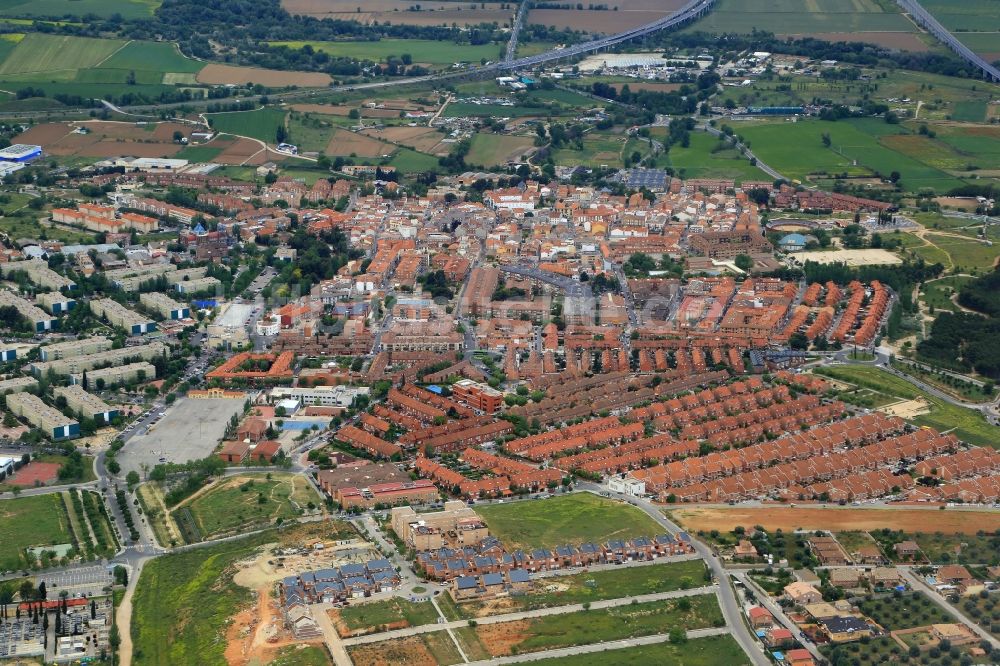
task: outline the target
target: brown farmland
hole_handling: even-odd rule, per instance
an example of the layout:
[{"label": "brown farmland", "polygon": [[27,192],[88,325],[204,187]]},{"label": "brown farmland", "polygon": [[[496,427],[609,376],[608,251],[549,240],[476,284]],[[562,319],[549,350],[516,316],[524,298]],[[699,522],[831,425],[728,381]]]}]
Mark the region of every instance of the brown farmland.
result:
[{"label": "brown farmland", "polygon": [[[40,145],[50,154],[60,156],[80,156],[101,158],[123,156],[150,157],[171,157],[181,149],[181,145],[173,143],[173,133],[178,130],[187,136],[191,127],[176,123],[155,123],[140,125],[129,122],[96,121],[98,122],[49,123],[36,126],[19,136],[18,141]],[[73,133],[73,128],[81,125],[90,131],[86,134]]]},{"label": "brown farmland", "polygon": [[360,157],[380,157],[396,151],[396,147],[369,137],[338,128],[333,134],[325,151],[327,155],[342,156],[356,155]]},{"label": "brown farmland", "polygon": [[626,0],[618,5],[620,11],[594,10],[535,9],[528,12],[527,23],[592,32],[607,33],[616,33],[661,19],[682,4],[676,0],[667,0],[661,3],[655,3],[651,7],[649,2],[642,0],[634,4]]},{"label": "brown farmland", "polygon": [[980,530],[992,531],[1000,528],[1000,512],[952,510],[940,510],[936,508],[849,508],[787,507],[749,508],[694,507],[673,509],[670,514],[684,527],[691,532],[717,530],[727,533],[737,526],[752,527],[759,524],[769,530],[781,529],[787,532],[800,528],[809,530],[818,529],[837,531],[854,530],[872,530],[888,527],[909,532],[932,532],[974,534]]},{"label": "brown farmland", "polygon": [[237,85],[253,83],[271,87],[285,87],[289,86],[310,87],[327,87],[332,81],[331,77],[325,73],[315,72],[295,72],[216,64],[209,64],[200,71],[197,76],[198,82],[215,85],[233,84]]},{"label": "brown farmland", "polygon": [[407,127],[387,127],[381,130],[369,129],[361,132],[365,135],[409,147],[421,152],[432,152],[435,147],[439,146],[444,136],[436,130],[426,127]]},{"label": "brown farmland", "polygon": [[411,636],[392,640],[360,645],[350,648],[349,653],[351,659],[356,666],[437,666],[437,661],[420,636]]}]

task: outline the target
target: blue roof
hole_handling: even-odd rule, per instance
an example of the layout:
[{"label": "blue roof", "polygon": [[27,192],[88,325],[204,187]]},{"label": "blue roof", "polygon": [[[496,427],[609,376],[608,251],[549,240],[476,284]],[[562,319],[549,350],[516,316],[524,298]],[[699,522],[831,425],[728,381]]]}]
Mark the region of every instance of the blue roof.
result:
[{"label": "blue roof", "polygon": [[436,385],[429,385],[425,387],[427,390],[432,392],[436,394],[442,394],[443,390],[440,386]]},{"label": "blue roof", "polygon": [[797,233],[790,233],[780,239],[779,243],[784,244],[799,244],[803,245],[806,244],[807,240],[805,236],[801,234]]},{"label": "blue roof", "polygon": [[780,651],[773,651],[772,654],[775,660],[779,662],[784,661],[784,654]]},{"label": "blue roof", "polygon": [[490,573],[483,576],[484,585],[501,585],[504,583],[502,574],[496,573]]},{"label": "blue roof", "polygon": [[467,576],[461,576],[456,579],[456,585],[458,589],[472,589],[478,586],[477,585],[475,577]]}]

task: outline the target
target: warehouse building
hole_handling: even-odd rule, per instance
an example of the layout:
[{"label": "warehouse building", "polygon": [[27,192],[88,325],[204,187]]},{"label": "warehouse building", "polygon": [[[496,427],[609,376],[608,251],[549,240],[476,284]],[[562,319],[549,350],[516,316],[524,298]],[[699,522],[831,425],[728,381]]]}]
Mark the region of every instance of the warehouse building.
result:
[{"label": "warehouse building", "polygon": [[67,417],[58,410],[46,404],[38,397],[30,393],[23,392],[9,394],[6,399],[7,407],[11,412],[27,421],[44,432],[46,436],[54,440],[61,440],[79,436],[80,432],[80,427],[78,422]]},{"label": "warehouse building", "polygon": [[36,389],[38,386],[38,381],[31,377],[17,377],[4,380],[0,380],[0,395],[6,395],[10,393],[16,393]]},{"label": "warehouse building", "polygon": [[27,320],[32,326],[34,331],[37,333],[53,330],[57,327],[58,321],[25,299],[8,290],[0,290],[0,306],[6,306],[15,308],[23,318]]},{"label": "warehouse building", "polygon": [[139,299],[141,304],[147,308],[158,313],[161,317],[172,320],[185,319],[190,317],[190,308],[159,292],[150,292],[141,294]]},{"label": "warehouse building", "polygon": [[[113,366],[96,370],[87,370],[88,386],[100,386],[110,387],[136,381],[154,380],[156,376],[156,367],[146,362],[139,362],[123,365]],[[83,384],[83,373],[71,374],[71,383],[76,384]]]},{"label": "warehouse building", "polygon": [[94,337],[63,342],[43,346],[39,348],[40,357],[41,361],[45,362],[68,358],[88,355],[113,349],[113,341],[103,336]]},{"label": "warehouse building", "polygon": [[166,346],[159,342],[153,342],[148,344],[104,351],[79,356],[67,357],[50,361],[33,363],[31,367],[32,373],[36,376],[43,376],[51,370],[58,375],[72,375],[77,374],[107,365],[119,365],[132,361],[149,361],[166,353]]},{"label": "warehouse building", "polygon": [[81,385],[73,384],[67,387],[58,387],[54,389],[54,396],[65,398],[68,406],[74,413],[79,413],[98,422],[109,423],[120,414],[119,410],[113,408],[99,398],[88,393]]},{"label": "warehouse building", "polygon": [[34,284],[53,290],[71,290],[76,288],[76,283],[50,269],[46,261],[40,260],[9,262],[0,264],[0,275],[7,277],[16,272],[24,272]]},{"label": "warehouse building", "polygon": [[49,312],[54,315],[65,314],[74,308],[77,304],[75,300],[64,295],[58,291],[42,292],[37,295],[37,301]]},{"label": "warehouse building", "polygon": [[42,147],[38,145],[18,144],[14,144],[0,150],[0,160],[7,162],[24,163],[41,157],[42,153]]},{"label": "warehouse building", "polygon": [[90,309],[96,316],[105,318],[113,325],[125,329],[129,335],[140,335],[156,331],[156,323],[147,317],[125,307],[110,298],[90,300]]}]

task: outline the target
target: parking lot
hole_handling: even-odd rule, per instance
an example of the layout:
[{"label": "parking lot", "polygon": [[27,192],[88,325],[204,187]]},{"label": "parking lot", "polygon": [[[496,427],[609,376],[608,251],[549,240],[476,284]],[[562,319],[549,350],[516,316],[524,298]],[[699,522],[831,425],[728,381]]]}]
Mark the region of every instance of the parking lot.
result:
[{"label": "parking lot", "polygon": [[64,590],[68,592],[70,597],[99,595],[103,593],[103,589],[112,582],[111,568],[103,565],[75,568],[68,571],[45,574],[41,574],[36,577],[39,582],[44,582],[52,597],[58,598],[58,593]]},{"label": "parking lot", "polygon": [[141,473],[143,463],[151,468],[160,462],[181,463],[206,457],[212,452],[222,437],[232,415],[242,413],[243,399],[203,399],[181,398],[167,410],[163,417],[146,432],[140,431],[130,438],[117,457],[124,473],[134,470]]}]

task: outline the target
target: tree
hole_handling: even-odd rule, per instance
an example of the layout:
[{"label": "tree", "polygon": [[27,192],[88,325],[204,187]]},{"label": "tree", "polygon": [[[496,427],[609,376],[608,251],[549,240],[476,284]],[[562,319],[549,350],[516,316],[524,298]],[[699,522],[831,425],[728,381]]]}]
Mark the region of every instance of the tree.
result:
[{"label": "tree", "polygon": [[829,133],[823,133],[821,136],[823,146],[829,148],[832,142],[831,137]]},{"label": "tree", "polygon": [[754,266],[754,260],[748,255],[744,254],[740,254],[733,260],[736,267],[745,272],[749,272]]},{"label": "tree", "polygon": [[173,134],[172,138],[174,143],[180,143],[184,137],[182,132],[178,130],[173,132]]},{"label": "tree", "polygon": [[127,473],[126,478],[126,482],[130,488],[135,486],[139,484],[140,480],[140,475],[134,470],[132,470]]}]

